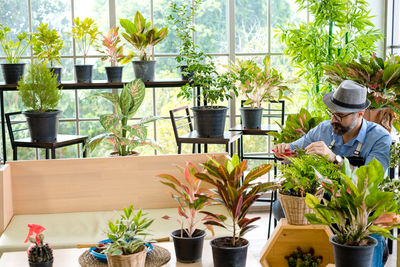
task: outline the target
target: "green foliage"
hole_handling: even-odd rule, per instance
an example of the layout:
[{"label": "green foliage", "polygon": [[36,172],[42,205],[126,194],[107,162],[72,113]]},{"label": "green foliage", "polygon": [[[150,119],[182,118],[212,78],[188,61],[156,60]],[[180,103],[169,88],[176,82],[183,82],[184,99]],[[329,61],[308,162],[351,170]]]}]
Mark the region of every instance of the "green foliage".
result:
[{"label": "green foliage", "polygon": [[[167,215],[163,216],[164,219],[175,219],[180,225],[182,230],[181,233],[185,231],[188,237],[192,237],[197,227],[200,222],[197,218],[202,209],[210,204],[208,198],[203,195],[203,191],[200,187],[201,181],[194,175],[199,172],[193,163],[187,161],[185,168],[178,167],[185,179],[180,179],[168,174],[159,174],[158,177],[162,179],[161,182],[172,189],[171,196],[174,199],[178,202],[178,213],[183,219],[179,219],[173,218]],[[213,229],[211,225],[204,224],[213,234]],[[201,221],[207,220],[208,215],[206,215]]]},{"label": "green foliage", "polygon": [[390,156],[390,167],[393,168],[397,168],[400,164],[400,144],[399,142],[395,142],[395,143],[391,145]]},{"label": "green foliage", "polygon": [[297,25],[291,24],[285,26],[281,26],[278,34],[280,41],[286,45],[285,54],[291,58],[291,63],[299,69],[298,75],[305,79],[307,84],[302,89],[307,98],[307,102],[313,115],[321,114],[321,109],[324,105],[322,101],[322,96],[331,89],[330,87],[322,86],[322,78],[324,74],[323,65],[330,64],[337,61],[347,63],[355,58],[372,54],[376,46],[375,42],[381,38],[381,36],[372,23],[368,8],[368,2],[364,0],[351,0],[347,1],[339,0],[325,0],[327,1],[313,0],[309,1],[303,0],[296,0],[300,10],[308,10],[313,18],[312,22],[302,22]]},{"label": "green foliage", "polygon": [[[337,86],[344,80],[352,80],[363,85],[368,89],[367,94],[368,99],[371,101],[371,107],[378,108],[389,106],[399,115],[400,113],[400,98],[398,91],[400,88],[400,56],[388,56],[385,60],[373,54],[368,60],[362,57],[350,62],[336,62],[336,64],[324,66],[325,73],[328,77],[327,82]],[[400,129],[400,126],[395,129]],[[397,124],[399,123],[397,118]]]},{"label": "green foliage", "polygon": [[90,48],[93,44],[96,39],[98,34],[100,33],[96,24],[94,20],[90,18],[85,18],[84,20],[80,20],[78,16],[77,18],[73,19],[74,27],[73,25],[72,32],[72,37],[77,41],[78,45],[83,53],[84,64],[86,64],[86,58],[88,54]]},{"label": "green foliage", "polygon": [[56,61],[61,65],[60,61],[61,57],[60,52],[63,47],[63,42],[55,29],[52,30],[48,28],[48,24],[41,23],[39,27],[36,28],[38,32],[32,34],[32,41],[31,39],[33,54],[35,56],[41,61],[46,62],[44,63],[50,62],[50,66],[53,67]]},{"label": "green foliage", "polygon": [[385,192],[390,192],[394,193],[396,202],[397,202],[397,209],[396,213],[400,214],[400,180],[395,179],[391,179],[388,177],[387,176],[384,180],[384,181],[380,186],[381,190]]},{"label": "green foliage", "polygon": [[29,111],[40,112],[44,112],[53,110],[57,108],[58,103],[62,96],[61,89],[58,84],[54,75],[50,70],[50,69],[46,67],[45,63],[40,63],[36,62],[31,64],[28,71],[18,83],[17,89],[20,91],[18,93],[21,98],[24,105]]},{"label": "green foliage", "polygon": [[247,160],[240,162],[238,155],[234,154],[232,159],[227,159],[222,166],[215,158],[210,158],[210,160],[203,164],[208,173],[201,172],[194,174],[197,178],[207,183],[211,184],[214,188],[210,190],[214,193],[209,198],[222,205],[226,208],[232,220],[231,224],[224,222],[227,218],[221,215],[216,215],[209,212],[201,211],[210,217],[204,224],[208,224],[232,229],[232,245],[234,248],[239,238],[257,226],[250,225],[261,217],[250,218],[246,218],[249,207],[265,192],[269,190],[278,187],[272,182],[254,182],[256,179],[269,172],[272,166],[269,164],[264,164],[254,168],[243,178],[244,174],[247,169]]},{"label": "green foliage", "polygon": [[288,262],[288,267],[316,267],[321,266],[323,258],[322,256],[314,256],[315,252],[313,248],[311,247],[308,252],[304,251],[299,247],[294,251],[294,252],[289,255],[285,256],[285,258]]},{"label": "green foliage", "polygon": [[364,245],[368,242],[365,238],[372,234],[376,234],[395,239],[390,233],[390,229],[398,226],[399,221],[395,213],[398,208],[394,192],[381,192],[380,185],[384,180],[384,169],[378,161],[374,159],[365,166],[352,170],[349,161],[345,158],[341,177],[339,183],[335,183],[328,177],[319,176],[319,179],[326,192],[332,196],[330,201],[323,199],[323,204],[313,195],[307,193],[306,200],[306,205],[314,210],[316,214],[304,214],[311,224],[317,224],[328,225],[337,236],[335,241],[341,244],[353,246]]},{"label": "green foliage", "polygon": [[282,175],[282,182],[281,193],[294,196],[305,197],[306,193],[315,194],[320,187],[320,184],[315,173],[316,171],[322,175],[329,177],[333,182],[337,183],[340,178],[340,171],[337,165],[331,162],[325,157],[314,154],[306,155],[303,150],[298,150],[298,154],[297,157],[289,157],[290,164],[280,164]]},{"label": "green foliage", "polygon": [[44,237],[43,233],[41,233],[37,235],[37,241],[34,236],[29,237],[29,241],[33,244],[28,248],[28,258],[29,262],[36,263],[40,263],[47,262],[53,260],[53,256],[52,249],[48,244],[44,242]]},{"label": "green foliage", "polygon": [[144,238],[149,234],[147,231],[148,227],[152,224],[154,220],[147,218],[145,213],[141,209],[136,213],[133,212],[133,207],[131,204],[128,208],[124,208],[120,218],[115,221],[115,223],[109,222],[108,227],[107,236],[113,243],[108,244],[104,253],[108,253],[112,255],[127,255],[136,253],[141,251],[145,249],[144,244],[148,242]]},{"label": "green foliage", "polygon": [[160,42],[167,36],[168,32],[168,27],[163,28],[159,30],[155,26],[153,27],[151,22],[147,22],[145,18],[137,11],[134,18],[134,23],[127,19],[120,19],[120,25],[124,28],[126,32],[121,35],[139,51],[139,59],[143,61],[144,60],[150,60],[150,57],[148,56],[147,49],[150,49]]},{"label": "green foliage", "polygon": [[270,58],[266,55],[263,60],[264,66],[263,68],[257,65],[257,63],[253,60],[237,60],[237,63],[228,67],[233,75],[236,86],[240,88],[242,93],[246,100],[244,104],[250,104],[253,109],[255,107],[260,108],[263,101],[279,100],[283,98],[290,99],[284,96],[284,92],[290,92],[290,89],[286,86],[282,76],[278,71],[270,66]]},{"label": "green foliage", "polygon": [[279,132],[268,132],[268,135],[275,137],[275,143],[290,143],[300,138],[307,133],[325,119],[322,117],[317,117],[319,116],[313,117],[305,108],[301,108],[300,112],[296,114],[289,114],[285,122],[284,128],[280,123],[277,123],[282,130]]},{"label": "green foliage", "polygon": [[137,124],[128,125],[128,121],[132,119],[143,102],[145,95],[145,85],[140,79],[136,79],[123,87],[119,96],[113,93],[105,92],[92,95],[101,97],[110,102],[111,102],[114,108],[114,113],[102,115],[100,117],[100,122],[105,132],[90,139],[86,146],[89,152],[93,151],[103,140],[111,142],[120,156],[130,155],[138,146],[147,145],[159,150],[161,148],[151,140],[147,138],[147,131],[146,124],[154,121],[157,119],[153,117],[142,118]]},{"label": "green foliage", "polygon": [[11,32],[11,29],[7,27],[0,24],[0,43],[2,47],[5,56],[8,63],[18,63],[20,59],[30,42],[29,43],[28,34],[24,32],[23,32],[17,35],[17,37],[18,41],[15,42],[11,40],[8,40],[8,33]]},{"label": "green foliage", "polygon": [[112,66],[116,66],[118,62],[124,64],[130,62],[133,56],[132,54],[125,56],[123,52],[123,45],[120,45],[121,40],[119,36],[119,27],[111,27],[106,36],[102,34],[103,39],[102,39],[101,43],[103,47],[97,45],[97,51],[105,55],[101,57],[102,62],[103,61],[109,60],[111,65]]}]

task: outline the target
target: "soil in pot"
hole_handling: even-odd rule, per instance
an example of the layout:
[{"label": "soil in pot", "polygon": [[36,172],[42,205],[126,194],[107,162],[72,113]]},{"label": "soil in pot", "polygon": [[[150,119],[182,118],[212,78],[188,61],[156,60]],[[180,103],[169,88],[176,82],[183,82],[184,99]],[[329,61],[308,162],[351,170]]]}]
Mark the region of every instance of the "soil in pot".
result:
[{"label": "soil in pot", "polygon": [[232,247],[232,237],[223,237],[214,239],[210,243],[212,248],[213,256],[214,267],[245,267],[246,265],[247,253],[247,249],[249,244],[248,240],[241,238],[236,242],[236,247]]},{"label": "soil in pot", "polygon": [[372,267],[372,260],[374,248],[377,244],[377,240],[372,237],[368,237],[369,241],[367,246],[348,246],[340,244],[335,241],[336,235],[332,235],[329,240],[332,243],[334,252],[335,264],[336,267],[353,267],[357,266],[368,267]]},{"label": "soil in pot", "polygon": [[202,256],[203,244],[206,233],[204,230],[196,229],[192,237],[188,237],[185,231],[179,230],[173,231],[171,235],[173,239],[176,257],[177,261],[184,263],[191,263],[196,262],[201,260]]}]

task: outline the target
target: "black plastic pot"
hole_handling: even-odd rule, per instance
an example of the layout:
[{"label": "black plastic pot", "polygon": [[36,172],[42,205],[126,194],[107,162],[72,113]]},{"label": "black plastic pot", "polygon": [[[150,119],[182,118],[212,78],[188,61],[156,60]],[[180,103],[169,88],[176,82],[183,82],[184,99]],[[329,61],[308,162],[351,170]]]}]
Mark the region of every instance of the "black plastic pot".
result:
[{"label": "black plastic pot", "polygon": [[182,80],[185,81],[186,81],[190,80],[193,76],[194,75],[193,72],[187,73],[186,74],[187,68],[189,66],[180,66]]},{"label": "black plastic pot", "polygon": [[336,235],[332,235],[329,240],[333,245],[335,264],[336,267],[353,267],[358,266],[367,267],[371,267],[374,248],[377,244],[377,240],[372,237],[368,237],[371,241],[372,244],[368,246],[348,246],[340,244],[335,242]]},{"label": "black plastic pot", "polygon": [[122,82],[122,77],[123,67],[121,66],[108,66],[110,67],[105,67],[106,70],[107,80],[109,83],[116,82]]},{"label": "black plastic pot", "polygon": [[24,71],[25,63],[12,63],[14,64],[4,63],[6,64],[1,64],[3,73],[3,76],[6,84],[17,84],[18,82],[21,78],[22,75],[23,77]]},{"label": "black plastic pot", "polygon": [[53,259],[50,261],[38,263],[33,263],[29,261],[29,266],[32,267],[52,267],[53,265]]},{"label": "black plastic pot", "polygon": [[50,71],[56,76],[57,83],[61,83],[61,72],[62,68],[58,67],[52,67],[51,69],[50,67]]},{"label": "black plastic pot", "polygon": [[214,267],[245,267],[246,265],[247,253],[247,249],[250,243],[245,239],[241,238],[245,244],[239,247],[230,247],[226,245],[222,246],[218,246],[218,243],[224,241],[229,244],[231,243],[232,237],[222,237],[213,239],[210,243],[212,248]]},{"label": "black plastic pot", "polygon": [[29,129],[32,141],[37,142],[50,142],[56,140],[58,128],[58,116],[61,111],[57,110],[46,112],[37,112],[23,111],[22,113],[26,116]]},{"label": "black plastic pot", "polygon": [[240,109],[242,122],[242,126],[245,128],[252,129],[260,129],[261,127],[262,116],[263,112],[263,108],[255,108],[245,107],[241,107]]},{"label": "black plastic pot", "polygon": [[91,83],[92,81],[92,77],[93,65],[75,65],[75,71],[76,79],[77,83]]},{"label": "black plastic pot", "polygon": [[136,78],[139,78],[143,80],[141,81],[154,81],[155,77],[155,65],[156,61],[132,61],[135,75]]},{"label": "black plastic pot", "polygon": [[229,108],[222,106],[202,106],[198,107],[191,107],[193,114],[194,118],[195,128],[197,130],[199,137],[219,137],[223,136],[224,132],[226,117],[227,109]]},{"label": "black plastic pot", "polygon": [[182,230],[183,232],[183,237],[181,237],[181,230],[172,231],[171,235],[173,239],[176,257],[177,261],[184,263],[193,263],[201,260],[203,248],[204,237],[206,236],[206,232],[200,229],[196,229],[192,237],[187,237],[186,232]]}]

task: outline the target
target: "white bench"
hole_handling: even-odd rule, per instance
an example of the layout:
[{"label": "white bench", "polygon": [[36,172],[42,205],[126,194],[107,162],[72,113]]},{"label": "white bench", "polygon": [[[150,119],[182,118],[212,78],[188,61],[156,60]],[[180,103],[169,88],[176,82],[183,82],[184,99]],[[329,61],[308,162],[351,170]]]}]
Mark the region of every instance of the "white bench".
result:
[{"label": "white bench", "polygon": [[[169,188],[160,183],[156,175],[162,173],[169,173],[181,178],[177,165],[184,166],[188,160],[198,165],[207,161],[207,154],[190,154],[186,155],[173,155],[78,159],[27,161],[9,162],[0,169],[0,230],[2,234],[0,238],[0,252],[25,250],[28,245],[24,243],[28,230],[27,224],[32,223],[41,225],[45,227],[45,240],[54,248],[73,248],[78,244],[93,243],[106,238],[104,232],[107,228],[107,221],[118,219],[121,209],[133,204],[136,209],[142,208],[147,212],[149,217],[155,219],[153,224],[149,230],[153,233],[152,238],[168,237],[172,231],[179,228],[177,222],[160,219],[164,215],[177,216],[176,202],[168,195]],[[220,206],[210,207],[215,212],[227,214],[225,209]],[[227,231],[216,227],[216,236],[229,235]],[[222,161],[225,153],[215,154],[218,160]],[[206,238],[211,238],[210,232]]]}]

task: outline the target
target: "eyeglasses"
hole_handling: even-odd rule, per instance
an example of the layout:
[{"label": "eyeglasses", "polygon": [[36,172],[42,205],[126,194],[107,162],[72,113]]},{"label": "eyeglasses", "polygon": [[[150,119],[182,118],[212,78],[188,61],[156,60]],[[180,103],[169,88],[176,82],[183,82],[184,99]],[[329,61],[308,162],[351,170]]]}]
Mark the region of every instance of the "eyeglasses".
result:
[{"label": "eyeglasses", "polygon": [[346,115],[342,115],[335,113],[334,113],[330,110],[327,108],[326,111],[328,114],[328,115],[332,117],[333,116],[336,120],[340,122],[346,117],[350,115],[355,113],[356,112],[345,114]]}]

